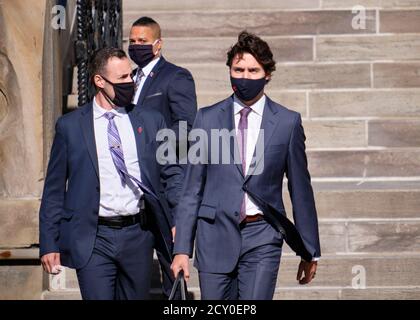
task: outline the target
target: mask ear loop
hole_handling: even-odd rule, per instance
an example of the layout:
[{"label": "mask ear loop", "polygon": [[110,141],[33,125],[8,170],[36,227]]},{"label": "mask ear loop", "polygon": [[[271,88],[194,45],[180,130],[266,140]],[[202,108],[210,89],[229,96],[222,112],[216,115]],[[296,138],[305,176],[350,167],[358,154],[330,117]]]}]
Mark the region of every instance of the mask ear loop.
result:
[{"label": "mask ear loop", "polygon": [[[109,96],[104,89],[105,88],[102,88],[100,89],[104,96],[107,101],[114,107],[116,106],[115,104]],[[100,75],[103,79],[114,87],[114,84],[104,77],[105,76]]]},{"label": "mask ear loop", "polygon": [[[162,41],[161,40],[160,38],[158,39],[156,39],[152,44],[152,49],[154,45]],[[156,54],[156,55],[160,52],[160,48]]]}]

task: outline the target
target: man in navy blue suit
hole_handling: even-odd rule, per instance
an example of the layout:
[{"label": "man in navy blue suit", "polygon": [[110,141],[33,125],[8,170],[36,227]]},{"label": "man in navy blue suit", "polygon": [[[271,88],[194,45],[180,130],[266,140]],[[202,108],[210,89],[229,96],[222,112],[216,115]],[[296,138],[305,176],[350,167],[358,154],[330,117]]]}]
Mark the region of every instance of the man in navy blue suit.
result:
[{"label": "man in navy blue suit", "polygon": [[161,29],[158,23],[150,17],[141,17],[133,23],[129,37],[129,55],[133,62],[137,64],[138,68],[133,71],[133,76],[136,86],[136,91],[132,102],[141,108],[152,108],[161,112],[170,128],[177,132],[181,121],[186,122],[186,130],[190,130],[194,122],[197,110],[197,104],[194,80],[190,72],[186,69],[175,65],[167,61],[162,55],[163,41],[161,35]]},{"label": "man in navy blue suit", "polygon": [[[195,87],[193,77],[189,71],[173,64],[167,61],[162,55],[162,50],[163,42],[161,34],[161,29],[158,23],[150,17],[141,17],[133,23],[129,37],[129,57],[139,66],[133,72],[133,78],[136,85],[133,103],[139,108],[158,110],[163,115],[168,126],[175,132],[177,139],[176,149],[181,161],[186,157],[188,143],[186,133],[190,131],[196,116],[197,106]],[[173,281],[170,269],[165,267],[165,259],[162,260],[161,253],[157,249],[157,254],[162,267],[163,285],[164,294],[169,295]],[[185,134],[179,134],[180,130]]]},{"label": "man in navy blue suit", "polygon": [[[298,271],[298,279],[301,284],[309,283],[315,276],[320,250],[317,216],[305,149],[305,137],[300,115],[276,103],[264,94],[264,87],[271,77],[276,65],[267,42],[252,34],[241,32],[237,42],[228,53],[227,59],[234,95],[212,106],[200,109],[192,131],[196,128],[207,133],[208,141],[201,139],[190,148],[198,151],[198,159],[188,165],[183,189],[176,213],[176,232],[172,270],[176,276],[182,269],[185,277],[189,278],[189,259],[192,255],[195,240],[195,266],[198,270],[202,299],[273,299],[281,255],[283,240],[302,258]],[[286,173],[293,207],[294,225],[286,216],[282,198],[283,177]],[[215,136],[214,131],[233,133],[227,137],[222,134]],[[224,152],[227,148],[230,161],[224,161]]]},{"label": "man in navy blue suit", "polygon": [[96,53],[91,64],[92,80],[97,90],[93,101],[58,119],[40,209],[40,253],[43,266],[47,272],[54,273],[60,264],[76,270],[83,299],[145,299],[149,297],[154,247],[158,247],[167,264],[171,262],[172,242],[171,229],[174,225],[171,212],[177,203],[182,177],[182,168],[176,164],[160,165],[156,157],[156,151],[159,145],[156,141],[156,133],[167,126],[163,117],[157,110],[136,108],[131,104],[134,91],[134,83],[131,77],[131,65],[124,51],[114,48],[103,48]]}]

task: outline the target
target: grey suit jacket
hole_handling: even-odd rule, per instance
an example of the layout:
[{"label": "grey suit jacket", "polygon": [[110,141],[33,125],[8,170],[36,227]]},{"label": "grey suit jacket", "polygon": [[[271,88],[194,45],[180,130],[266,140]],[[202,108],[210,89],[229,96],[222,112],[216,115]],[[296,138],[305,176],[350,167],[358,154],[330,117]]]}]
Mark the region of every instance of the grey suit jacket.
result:
[{"label": "grey suit jacket", "polygon": [[[268,220],[283,234],[285,240],[294,251],[304,259],[308,261],[321,255],[319,239],[317,215],[305,150],[305,137],[300,114],[289,110],[267,98],[261,126],[265,133],[260,138],[264,145],[264,152],[257,156],[255,170],[260,169],[260,173],[254,175],[252,168],[245,177],[240,163],[233,162],[235,152],[234,143],[230,143],[231,160],[229,164],[211,164],[210,160],[216,158],[210,147],[205,156],[209,164],[189,164],[186,172],[183,190],[175,215],[177,231],[174,248],[174,254],[182,253],[192,256],[195,239],[196,245],[195,265],[201,272],[228,273],[234,269],[238,260],[241,248],[241,240],[239,224],[239,214],[245,191],[259,206]],[[225,100],[214,105],[199,110],[193,127],[203,129],[207,134],[211,145],[211,129],[234,130],[233,95]],[[288,186],[293,206],[294,224],[287,218],[282,198],[283,178],[286,173],[288,180]],[[218,158],[221,163],[223,155],[220,148]]]}]

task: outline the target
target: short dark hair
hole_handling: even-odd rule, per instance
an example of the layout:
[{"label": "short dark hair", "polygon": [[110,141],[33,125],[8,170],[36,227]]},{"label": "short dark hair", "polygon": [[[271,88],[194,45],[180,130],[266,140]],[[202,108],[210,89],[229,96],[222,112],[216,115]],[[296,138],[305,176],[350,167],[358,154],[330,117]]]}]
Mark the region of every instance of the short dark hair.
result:
[{"label": "short dark hair", "polygon": [[89,72],[91,79],[92,84],[94,84],[93,77],[98,74],[104,74],[106,66],[108,62],[111,58],[115,57],[120,59],[127,58],[126,53],[121,49],[113,47],[105,47],[95,51],[90,62],[89,68]]},{"label": "short dark hair", "polygon": [[275,63],[276,63],[273,58],[273,54],[268,44],[263,40],[257,36],[253,34],[246,31],[242,31],[238,37],[238,42],[231,47],[227,54],[227,60],[226,65],[231,68],[234,57],[238,55],[241,59],[244,53],[248,53],[252,55],[263,67],[266,74],[270,75],[276,70]]},{"label": "short dark hair", "polygon": [[132,27],[141,26],[145,27],[149,27],[153,30],[155,38],[158,39],[162,38],[161,37],[161,29],[159,24],[153,19],[149,17],[145,16],[136,20],[132,25]]}]

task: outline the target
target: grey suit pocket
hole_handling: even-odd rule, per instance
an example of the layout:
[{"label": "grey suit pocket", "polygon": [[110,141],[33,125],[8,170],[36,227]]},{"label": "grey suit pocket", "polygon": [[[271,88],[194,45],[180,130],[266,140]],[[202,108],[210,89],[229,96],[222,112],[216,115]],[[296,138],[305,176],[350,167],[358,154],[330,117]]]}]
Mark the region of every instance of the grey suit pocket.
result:
[{"label": "grey suit pocket", "polygon": [[216,208],[212,206],[207,206],[209,205],[202,204],[198,212],[198,216],[199,218],[203,218],[213,220],[215,219],[216,212]]}]

